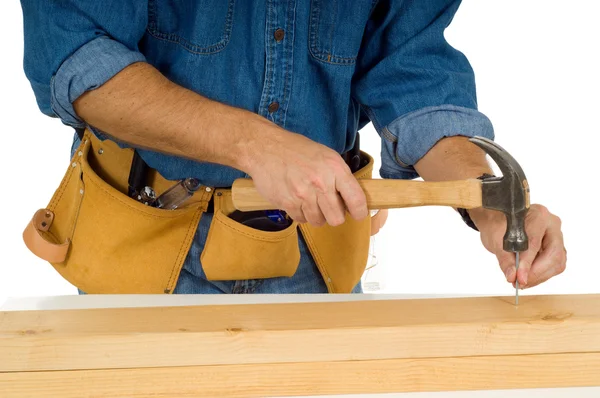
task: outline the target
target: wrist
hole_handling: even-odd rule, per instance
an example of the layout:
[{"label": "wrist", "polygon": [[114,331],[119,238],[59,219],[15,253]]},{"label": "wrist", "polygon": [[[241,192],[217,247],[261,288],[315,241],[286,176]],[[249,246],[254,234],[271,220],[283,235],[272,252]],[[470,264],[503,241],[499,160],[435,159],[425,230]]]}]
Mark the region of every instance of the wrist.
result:
[{"label": "wrist", "polygon": [[268,154],[281,147],[282,136],[280,128],[262,117],[245,111],[241,116],[245,120],[240,124],[244,126],[239,139],[236,144],[235,167],[252,176],[258,170],[264,167],[265,160],[270,156]]},{"label": "wrist", "polygon": [[498,223],[502,220],[503,215],[501,212],[493,210],[482,208],[477,208],[473,209],[467,210],[469,216],[475,225],[480,231],[487,225]]},{"label": "wrist", "polygon": [[[479,208],[469,209],[469,210],[462,208],[457,209],[457,210],[467,225],[476,230],[480,231],[481,227],[491,222],[496,222],[502,215],[500,212],[480,207]],[[495,176],[487,172],[480,175],[477,179],[483,180]]]}]

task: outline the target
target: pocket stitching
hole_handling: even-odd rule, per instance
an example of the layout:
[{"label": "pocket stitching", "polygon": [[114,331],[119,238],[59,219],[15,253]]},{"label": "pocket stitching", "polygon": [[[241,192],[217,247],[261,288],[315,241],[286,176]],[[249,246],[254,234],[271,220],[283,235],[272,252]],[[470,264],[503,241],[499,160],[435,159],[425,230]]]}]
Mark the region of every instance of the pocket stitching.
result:
[{"label": "pocket stitching", "polygon": [[[84,194],[80,194],[80,195],[77,206],[76,207],[76,211],[69,229],[68,236],[70,237],[67,239],[73,239],[77,225],[77,223],[79,218],[79,214],[82,206],[84,197],[81,196]],[[83,173],[81,165],[80,164],[81,171],[80,169],[80,173],[78,177],[80,184],[80,186],[83,186],[84,192],[85,194],[85,184],[82,177]]]},{"label": "pocket stitching", "polygon": [[325,53],[319,50],[318,41],[318,31],[320,20],[320,11],[318,3],[318,0],[312,0],[311,5],[309,29],[309,51],[312,57],[322,62],[330,64],[340,65],[344,65],[348,66],[356,63],[357,56],[349,57],[342,57],[333,55],[330,53]]},{"label": "pocket stitching", "polygon": [[234,4],[236,0],[229,0],[224,30],[221,40],[217,43],[206,46],[199,46],[175,33],[166,33],[158,31],[156,20],[157,16],[156,7],[156,2],[152,1],[149,5],[149,22],[146,30],[150,35],[159,40],[165,41],[176,44],[180,46],[191,53],[201,55],[208,55],[217,53],[223,50],[229,43],[231,36],[233,21]]}]

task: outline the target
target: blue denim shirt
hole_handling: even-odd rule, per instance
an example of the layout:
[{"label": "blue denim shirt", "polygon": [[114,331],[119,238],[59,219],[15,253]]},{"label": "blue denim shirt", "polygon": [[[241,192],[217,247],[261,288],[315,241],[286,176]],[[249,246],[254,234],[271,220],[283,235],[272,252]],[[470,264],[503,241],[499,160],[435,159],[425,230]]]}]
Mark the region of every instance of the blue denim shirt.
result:
[{"label": "blue denim shirt", "polygon": [[[357,131],[371,120],[382,140],[382,178],[416,178],[414,164],[442,137],[458,135],[494,138],[492,124],[477,108],[474,74],[465,56],[447,43],[443,35],[461,2],[452,0],[269,0],[261,1],[239,0],[73,0],[51,1],[21,0],[24,17],[25,56],[24,68],[42,112],[74,127],[86,126],[71,104],[86,91],[97,88],[128,65],[142,61],[152,64],[171,80],[208,98],[257,113],[290,131],[302,134],[341,153],[351,148]],[[208,186],[230,186],[234,179],[246,176],[243,172],[217,164],[203,163],[143,150],[139,154],[169,180],[195,176]]]}]

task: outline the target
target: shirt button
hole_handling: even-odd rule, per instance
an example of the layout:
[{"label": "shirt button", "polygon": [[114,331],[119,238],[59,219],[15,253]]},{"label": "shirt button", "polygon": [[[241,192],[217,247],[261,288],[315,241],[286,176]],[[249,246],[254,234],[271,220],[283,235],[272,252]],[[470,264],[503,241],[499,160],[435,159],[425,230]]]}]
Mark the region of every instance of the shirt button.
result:
[{"label": "shirt button", "polygon": [[275,30],[274,35],[274,37],[277,42],[281,42],[283,39],[285,35],[285,31],[283,29],[279,28],[280,29]]},{"label": "shirt button", "polygon": [[273,102],[268,106],[268,110],[271,114],[272,113],[276,112],[279,108],[279,103],[277,102]]}]

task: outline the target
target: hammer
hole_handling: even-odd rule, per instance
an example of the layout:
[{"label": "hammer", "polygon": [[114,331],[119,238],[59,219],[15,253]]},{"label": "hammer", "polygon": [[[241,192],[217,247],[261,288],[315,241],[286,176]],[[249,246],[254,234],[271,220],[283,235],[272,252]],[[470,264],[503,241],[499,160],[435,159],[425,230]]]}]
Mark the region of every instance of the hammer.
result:
[{"label": "hammer", "polygon": [[[519,253],[528,249],[528,238],[525,231],[525,217],[530,206],[529,186],[522,168],[511,155],[494,141],[481,137],[474,137],[468,140],[483,149],[495,162],[502,173],[502,177],[491,177],[481,180],[477,179],[437,182],[429,182],[383,179],[359,179],[358,181],[365,193],[368,209],[379,209],[400,208],[435,205],[469,209],[481,207],[505,213],[507,221],[507,229],[503,239],[503,250],[515,253],[517,270],[519,263]],[[238,179],[232,185],[232,198],[234,207],[241,211],[266,210],[275,208],[259,194],[251,179]],[[516,285],[516,304],[518,304],[518,279]]]}]

